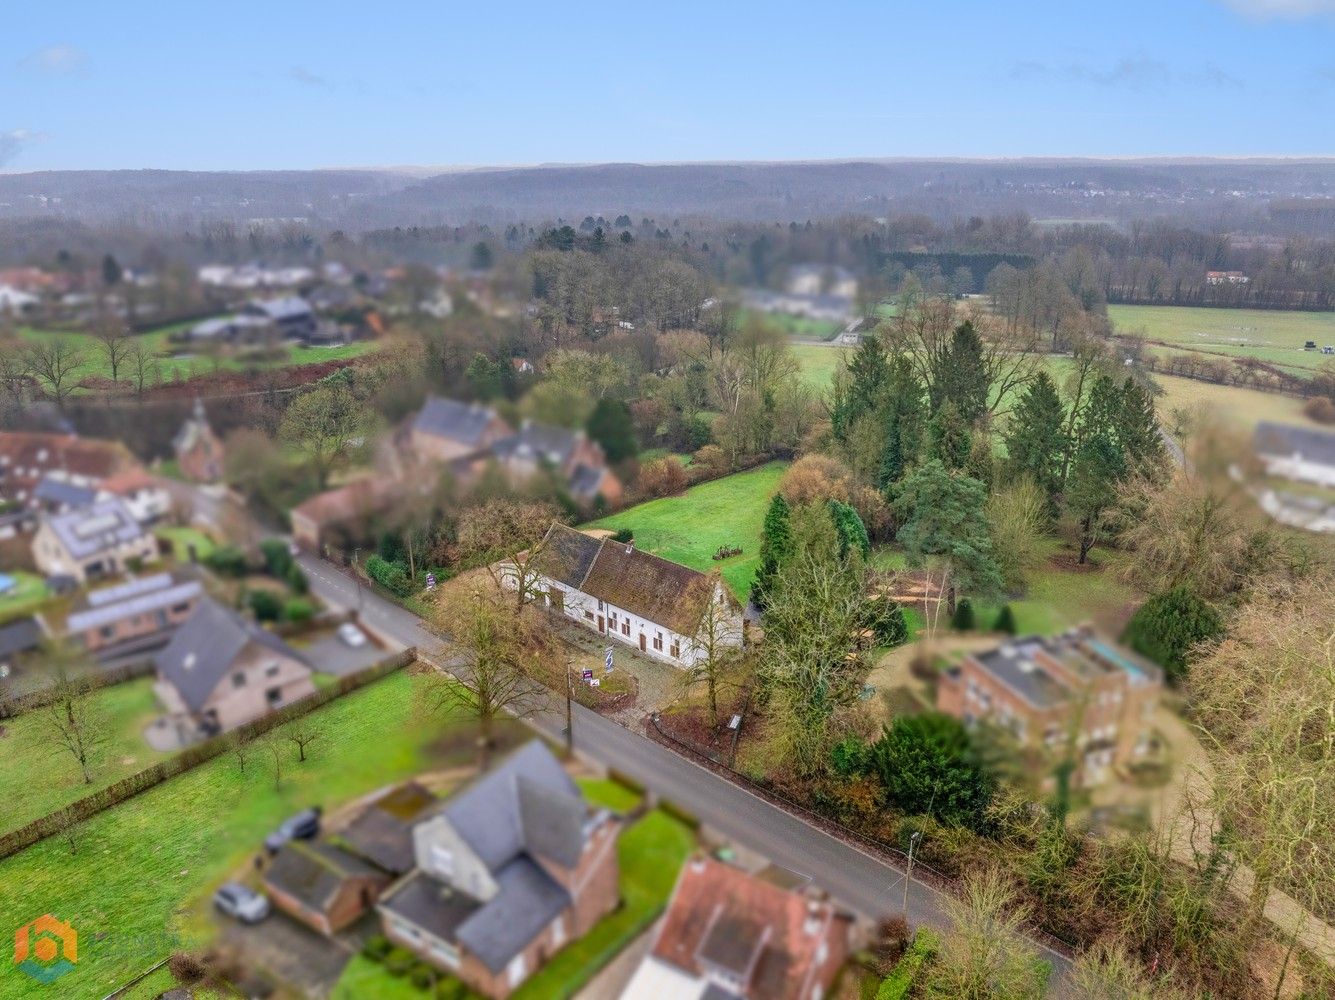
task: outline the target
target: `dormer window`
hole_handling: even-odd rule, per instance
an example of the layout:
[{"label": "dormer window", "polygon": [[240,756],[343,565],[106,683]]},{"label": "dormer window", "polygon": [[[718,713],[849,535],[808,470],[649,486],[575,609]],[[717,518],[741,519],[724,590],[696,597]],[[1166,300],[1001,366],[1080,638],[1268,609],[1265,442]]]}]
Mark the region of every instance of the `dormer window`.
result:
[{"label": "dormer window", "polygon": [[451,878],[455,875],[454,855],[452,851],[440,844],[432,844],[429,850],[431,865],[442,877]]}]

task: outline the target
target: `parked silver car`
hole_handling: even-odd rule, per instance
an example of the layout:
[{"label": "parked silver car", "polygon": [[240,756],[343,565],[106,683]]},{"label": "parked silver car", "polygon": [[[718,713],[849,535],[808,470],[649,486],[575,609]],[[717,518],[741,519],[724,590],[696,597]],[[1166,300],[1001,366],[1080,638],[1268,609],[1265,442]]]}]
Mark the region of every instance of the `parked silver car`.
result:
[{"label": "parked silver car", "polygon": [[265,895],[237,882],[228,882],[219,888],[213,898],[214,904],[219,911],[244,923],[251,924],[258,923],[267,917],[270,912],[270,903]]}]

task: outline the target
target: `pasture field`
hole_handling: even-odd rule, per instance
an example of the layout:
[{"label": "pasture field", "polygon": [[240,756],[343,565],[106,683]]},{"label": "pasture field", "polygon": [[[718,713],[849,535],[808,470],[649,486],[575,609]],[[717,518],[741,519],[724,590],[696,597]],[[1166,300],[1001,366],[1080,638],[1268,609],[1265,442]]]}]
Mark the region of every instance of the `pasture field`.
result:
[{"label": "pasture field", "polygon": [[1175,408],[1190,412],[1200,407],[1207,408],[1225,422],[1240,430],[1250,430],[1263,421],[1269,421],[1315,427],[1322,427],[1303,414],[1303,400],[1292,397],[1243,387],[1214,384],[1188,378],[1158,374],[1153,377],[1164,392],[1156,401],[1156,409],[1165,421]]},{"label": "pasture field", "polygon": [[799,364],[801,377],[804,382],[821,394],[832,386],[833,376],[839,361],[850,349],[837,347],[806,344],[794,344],[791,349]]},{"label": "pasture field", "polygon": [[[1170,348],[1231,357],[1249,357],[1278,365],[1295,374],[1308,376],[1330,357],[1318,353],[1321,346],[1335,345],[1335,312],[1317,312],[1161,306],[1109,305],[1108,312],[1118,331],[1124,333],[1143,333],[1148,340],[1161,342]],[[1317,343],[1318,351],[1305,351],[1302,346],[1308,339]]]},{"label": "pasture field", "polygon": [[[703,572],[718,568],[733,594],[744,604],[759,561],[760,536],[765,513],[788,463],[772,462],[760,467],[697,485],[681,495],[652,500],[591,523],[587,527],[615,530],[626,528],[633,530],[637,547]],[[723,545],[741,546],[743,554],[716,562],[711,557]]]},{"label": "pasture field", "polygon": [[[215,370],[215,360],[193,345],[168,341],[170,334],[188,324],[178,324],[134,336],[154,353],[163,381],[185,380],[195,375],[205,375]],[[377,350],[380,343],[371,339],[328,348],[282,345],[283,357],[262,361],[248,361],[243,357],[223,355],[217,358],[216,369],[226,371],[275,368],[354,358]],[[72,343],[83,355],[82,363],[75,369],[75,381],[93,377],[111,378],[111,373],[94,336],[84,333],[42,330],[24,327],[19,330],[21,340],[35,342],[54,337],[63,338]],[[119,373],[122,381],[131,381],[132,373],[130,364],[123,364]]]}]

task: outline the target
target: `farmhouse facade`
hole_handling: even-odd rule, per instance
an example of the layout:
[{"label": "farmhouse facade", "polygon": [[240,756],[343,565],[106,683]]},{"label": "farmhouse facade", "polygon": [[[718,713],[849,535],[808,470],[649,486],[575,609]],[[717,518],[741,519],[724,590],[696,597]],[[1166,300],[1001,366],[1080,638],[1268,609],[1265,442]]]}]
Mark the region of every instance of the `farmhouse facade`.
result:
[{"label": "farmhouse facade", "polygon": [[[690,667],[709,657],[712,649],[741,647],[744,637],[742,609],[717,576],[705,574],[609,538],[600,538],[554,523],[535,553],[533,597],[543,600],[544,605],[604,636],[639,649],[644,654],[679,667]],[[512,586],[518,583],[518,573],[508,573]]]},{"label": "farmhouse facade", "polygon": [[1264,422],[1257,426],[1254,438],[1256,453],[1272,476],[1329,487],[1335,487],[1335,434],[1311,428]]}]

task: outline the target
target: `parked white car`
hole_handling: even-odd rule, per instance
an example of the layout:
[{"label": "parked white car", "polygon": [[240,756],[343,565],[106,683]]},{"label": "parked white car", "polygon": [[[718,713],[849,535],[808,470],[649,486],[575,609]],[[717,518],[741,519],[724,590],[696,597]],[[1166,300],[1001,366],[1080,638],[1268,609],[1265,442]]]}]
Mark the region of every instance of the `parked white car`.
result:
[{"label": "parked white car", "polygon": [[350,622],[338,626],[337,633],[340,640],[350,647],[357,648],[365,646],[368,641],[366,634],[354,624]]},{"label": "parked white car", "polygon": [[229,882],[220,887],[214,895],[214,903],[219,911],[244,923],[253,924],[262,921],[270,913],[270,903],[266,896],[241,883]]}]

